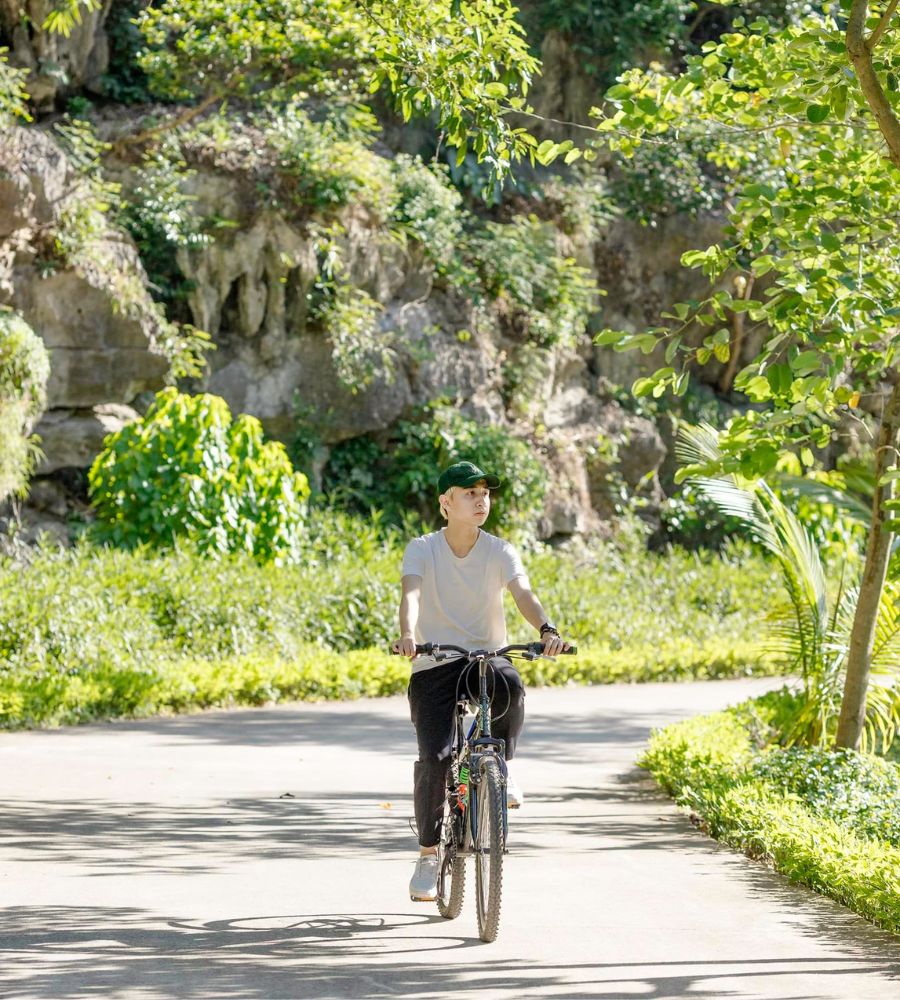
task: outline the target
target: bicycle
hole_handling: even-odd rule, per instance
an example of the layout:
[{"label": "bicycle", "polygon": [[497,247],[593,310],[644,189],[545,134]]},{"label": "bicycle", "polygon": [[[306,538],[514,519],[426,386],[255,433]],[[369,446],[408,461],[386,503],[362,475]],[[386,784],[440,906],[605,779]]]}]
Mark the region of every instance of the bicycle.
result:
[{"label": "bicycle", "polygon": [[[504,741],[491,736],[490,700],[488,696],[488,664],[492,657],[521,652],[523,659],[534,659],[543,654],[545,644],[537,642],[528,644],[513,644],[494,650],[466,650],[454,645],[433,643],[417,644],[415,653],[433,656],[437,661],[458,658],[452,654],[460,654],[470,661],[461,676],[467,676],[469,668],[477,662],[479,670],[479,690],[476,702],[467,691],[457,697],[454,732],[448,770],[448,783],[438,851],[437,903],[440,914],[449,920],[458,917],[462,909],[465,890],[467,856],[475,856],[476,910],[480,938],[486,942],[495,941],[499,930],[503,860],[507,852],[508,824],[506,792],[507,772]],[[470,702],[474,700],[474,718],[466,734],[465,721]],[[565,653],[576,654],[576,648],[571,645]]]}]

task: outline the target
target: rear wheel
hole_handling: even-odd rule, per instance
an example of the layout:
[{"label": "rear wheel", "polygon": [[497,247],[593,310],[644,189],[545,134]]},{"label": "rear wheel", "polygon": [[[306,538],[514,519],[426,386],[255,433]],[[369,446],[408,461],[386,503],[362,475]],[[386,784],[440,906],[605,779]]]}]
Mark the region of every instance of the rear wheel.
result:
[{"label": "rear wheel", "polygon": [[461,846],[459,838],[462,831],[462,823],[448,805],[442,829],[439,851],[439,862],[437,888],[437,902],[439,913],[447,919],[453,919],[459,916],[463,904],[465,889],[465,857],[457,850]]},{"label": "rear wheel", "polygon": [[501,774],[498,761],[488,755],[481,759],[479,780],[477,787],[477,826],[474,847],[476,866],[476,903],[479,933],[482,940],[489,942],[496,940],[499,928],[502,887],[502,870],[504,851]]}]

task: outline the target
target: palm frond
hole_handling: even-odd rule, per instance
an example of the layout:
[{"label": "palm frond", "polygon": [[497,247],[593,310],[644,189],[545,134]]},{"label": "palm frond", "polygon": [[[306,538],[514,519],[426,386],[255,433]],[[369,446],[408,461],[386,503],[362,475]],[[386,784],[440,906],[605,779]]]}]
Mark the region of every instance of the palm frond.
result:
[{"label": "palm frond", "polygon": [[682,465],[715,465],[721,462],[723,456],[719,444],[718,433],[714,427],[705,421],[697,425],[693,425],[685,423],[680,423],[675,444],[675,455],[678,462]]},{"label": "palm frond", "polygon": [[793,490],[800,496],[822,503],[828,503],[866,525],[871,524],[871,500],[860,496],[848,488],[841,488],[804,477],[783,474],[778,477],[778,482],[781,486]]},{"label": "palm frond", "polygon": [[900,670],[900,601],[900,587],[895,583],[888,583],[882,591],[876,623],[876,632],[870,664],[873,673],[893,674]]}]

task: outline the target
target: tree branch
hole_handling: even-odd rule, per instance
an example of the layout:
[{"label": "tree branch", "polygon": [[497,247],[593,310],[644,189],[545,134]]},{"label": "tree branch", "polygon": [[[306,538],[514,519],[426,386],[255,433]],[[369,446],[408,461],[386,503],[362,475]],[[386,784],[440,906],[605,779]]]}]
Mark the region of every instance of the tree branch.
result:
[{"label": "tree branch", "polygon": [[125,135],[114,142],[113,146],[120,151],[125,148],[148,141],[163,133],[188,123],[201,114],[216,101],[221,98],[222,94],[217,92],[207,95],[200,103],[189,108],[175,118],[167,120],[152,128],[130,135]]},{"label": "tree branch", "polygon": [[875,29],[867,41],[867,46],[870,52],[874,50],[887,30],[888,25],[897,7],[900,0],[891,0],[889,5],[882,15]]},{"label": "tree branch", "polygon": [[[874,116],[888,147],[889,160],[900,169],[900,124],[885,93],[874,67],[872,56],[872,47],[865,37],[865,25],[869,7],[868,0],[853,0],[845,37],[847,53],[854,68],[863,94]],[[897,0],[892,0],[875,32],[887,26],[886,19],[897,5]]]}]

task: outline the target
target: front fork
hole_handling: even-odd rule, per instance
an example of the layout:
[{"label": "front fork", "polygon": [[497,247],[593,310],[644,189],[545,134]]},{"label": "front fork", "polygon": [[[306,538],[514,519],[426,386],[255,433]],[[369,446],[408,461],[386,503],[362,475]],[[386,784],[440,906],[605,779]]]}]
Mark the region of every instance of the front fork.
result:
[{"label": "front fork", "polygon": [[471,849],[478,826],[478,802],[477,789],[481,779],[481,763],[483,758],[489,757],[495,760],[499,767],[501,778],[501,793],[503,840],[505,850],[508,837],[508,812],[506,791],[508,773],[505,758],[505,741],[489,736],[479,738],[474,742],[470,762],[470,781],[475,793],[469,795],[467,847]]}]

